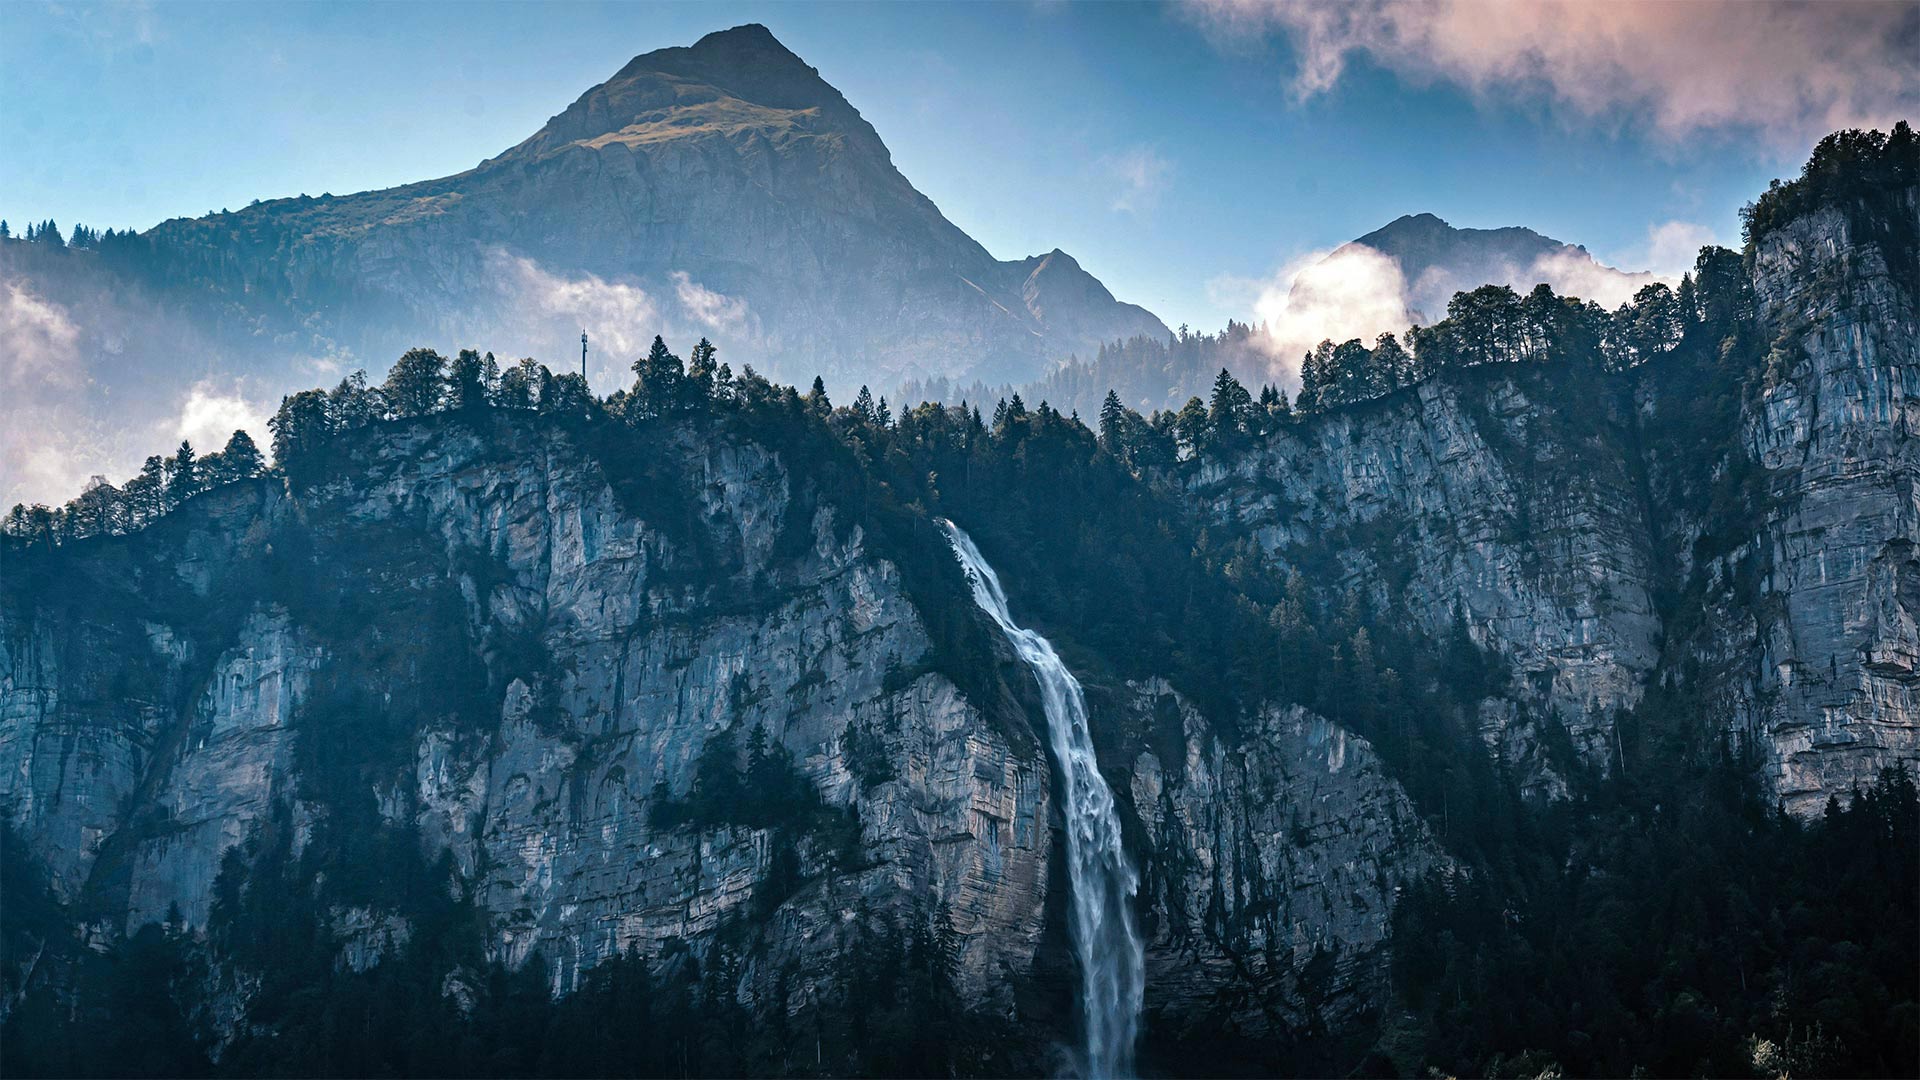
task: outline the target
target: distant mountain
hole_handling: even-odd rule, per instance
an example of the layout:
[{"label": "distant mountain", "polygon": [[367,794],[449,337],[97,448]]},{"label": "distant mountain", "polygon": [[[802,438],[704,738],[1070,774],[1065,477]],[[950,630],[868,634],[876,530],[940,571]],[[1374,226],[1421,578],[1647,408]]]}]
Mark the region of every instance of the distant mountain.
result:
[{"label": "distant mountain", "polygon": [[1558,293],[1591,299],[1613,309],[1656,276],[1622,271],[1596,261],[1584,247],[1549,238],[1527,228],[1463,229],[1425,213],[1405,216],[1338,247],[1294,276],[1283,294],[1274,289],[1256,303],[1255,324],[1232,322],[1220,333],[1175,336],[1162,332],[1109,343],[1028,382],[927,378],[910,380],[901,387],[900,399],[993,402],[1018,390],[1027,401],[1046,400],[1061,410],[1093,416],[1110,388],[1129,406],[1144,411],[1178,408],[1191,397],[1206,398],[1222,368],[1253,387],[1270,382],[1289,387],[1297,378],[1299,358],[1323,339],[1371,341],[1379,334],[1443,319],[1451,296],[1489,283],[1507,284],[1523,292],[1544,281]]},{"label": "distant mountain", "polygon": [[222,375],[252,371],[263,397],[312,381],[311,372],[366,366],[377,376],[406,345],[471,346],[565,362],[583,326],[594,341],[594,386],[610,391],[653,334],[664,331],[682,352],[699,335],[713,337],[724,359],[803,383],[818,372],[839,388],[936,376],[1021,381],[1042,375],[1050,361],[1129,335],[1168,333],[1148,310],[1121,302],[1062,251],[1002,262],[950,221],[896,169],[878,133],[840,93],[761,25],[746,25],[637,57],[521,143],[461,174],[359,195],[284,198],[201,218],[170,220],[109,252],[49,254],[11,243],[0,254],[0,286],[29,296],[70,323],[72,352],[99,385],[139,385],[139,400],[179,398],[181,357],[144,355],[137,337],[95,331],[93,302],[105,291],[169,313],[169,341],[194,341],[191,369]]},{"label": "distant mountain", "polygon": [[[727,353],[802,381],[819,372],[845,384],[914,372],[1030,377],[1049,360],[1127,334],[1165,329],[1148,311],[1121,303],[1062,252],[1002,263],[950,221],[898,171],[878,133],[843,96],[760,25],[747,25],[637,57],[517,146],[461,175],[328,201],[281,200],[228,219],[168,223],[160,231],[170,240],[231,250],[257,229],[274,237],[273,252],[257,272],[290,279],[314,273],[334,284],[351,282],[420,322],[454,323],[476,341],[550,327],[536,315],[547,312],[568,325],[654,313],[656,325],[590,326],[618,349],[633,350],[622,334],[648,335],[661,324],[716,337]],[[534,309],[487,326],[500,291]],[[622,284],[640,289],[647,301],[616,292]],[[602,292],[620,301],[594,308]]]},{"label": "distant mountain", "polygon": [[1335,250],[1335,257],[1357,245],[1385,254],[1397,263],[1406,285],[1407,308],[1417,322],[1441,319],[1451,295],[1487,284],[1508,284],[1523,292],[1543,281],[1559,292],[1596,300],[1609,307],[1617,306],[1639,288],[1656,280],[1652,272],[1627,272],[1600,263],[1582,246],[1563,242],[1517,226],[1489,229],[1457,228],[1429,212],[1402,217]]}]

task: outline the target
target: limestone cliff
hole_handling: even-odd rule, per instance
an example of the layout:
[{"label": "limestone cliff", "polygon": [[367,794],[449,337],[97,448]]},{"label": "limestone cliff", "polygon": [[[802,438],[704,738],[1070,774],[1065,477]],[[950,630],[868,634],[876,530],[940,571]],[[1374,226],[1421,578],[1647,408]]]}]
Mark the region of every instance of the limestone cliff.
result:
[{"label": "limestone cliff", "polygon": [[[1696,645],[1718,684],[1729,727],[1759,754],[1766,783],[1791,807],[1806,814],[1872,780],[1883,767],[1920,760],[1920,560],[1920,446],[1914,439],[1920,428],[1920,270],[1883,245],[1856,239],[1846,215],[1829,208],[1762,237],[1752,256],[1753,283],[1761,324],[1774,344],[1767,384],[1741,418],[1740,451],[1765,471],[1765,501],[1739,544],[1699,569],[1713,585],[1708,629]],[[1920,225],[1920,189],[1905,192],[1906,226]]]},{"label": "limestone cliff", "polygon": [[[516,967],[538,951],[558,993],[615,953],[734,950],[741,1001],[801,1009],[833,999],[835,963],[871,919],[904,925],[938,911],[956,932],[959,981],[971,1006],[1017,1022],[1035,990],[1064,981],[1055,779],[1034,725],[1044,722],[1023,671],[980,626],[961,629],[996,663],[959,686],[945,674],[914,585],[856,517],[767,446],[725,429],[661,426],[640,477],[545,418],[489,413],[383,423],[345,439],[322,488],[254,481],[205,493],[145,532],[0,554],[0,807],[91,935],[106,942],[160,920],[206,934],[222,887],[264,838],[283,837],[296,854],[344,830],[401,836],[482,912],[487,955]],[[1237,751],[1157,680],[1129,688],[1117,745],[1145,747],[1157,715],[1178,737],[1106,765],[1130,800],[1151,878],[1142,903],[1154,936],[1148,1009],[1174,1030],[1220,1024],[1265,1031],[1297,1019],[1300,973],[1319,950],[1339,959],[1327,989],[1366,1001],[1397,885],[1440,858],[1405,799],[1358,739],[1299,710],[1262,715]],[[712,753],[747,760],[762,742],[800,775],[804,790],[770,823],[693,814]],[[363,969],[408,941],[405,913],[343,894],[330,908],[342,965]]]},{"label": "limestone cliff", "polygon": [[[1285,428],[1253,450],[1205,462],[1188,480],[1189,495],[1214,519],[1251,529],[1264,548],[1399,613],[1431,635],[1459,616],[1475,639],[1512,662],[1512,687],[1483,704],[1486,736],[1537,793],[1562,791],[1565,773],[1541,749],[1563,727],[1579,762],[1605,772],[1616,760],[1614,721],[1653,684],[1698,682],[1711,704],[1703,722],[1754,756],[1768,791],[1802,815],[1871,781],[1882,767],[1920,759],[1915,673],[1920,518],[1914,426],[1920,418],[1920,351],[1915,324],[1916,268],[1885,243],[1851,236],[1846,215],[1828,209],[1761,236],[1747,257],[1755,325],[1771,345],[1764,371],[1701,374],[1659,359],[1620,377],[1562,368],[1487,367],[1459,371]],[[1695,399],[1714,393],[1731,401],[1722,413]],[[1917,217],[1911,188],[1902,212]]]}]

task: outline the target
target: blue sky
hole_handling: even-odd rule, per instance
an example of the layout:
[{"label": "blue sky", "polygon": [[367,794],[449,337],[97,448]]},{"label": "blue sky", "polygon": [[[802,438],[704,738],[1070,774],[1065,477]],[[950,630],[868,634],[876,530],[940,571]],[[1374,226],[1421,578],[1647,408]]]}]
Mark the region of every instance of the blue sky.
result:
[{"label": "blue sky", "polygon": [[[1649,230],[1676,221],[1737,245],[1737,208],[1775,176],[1792,174],[1823,122],[1873,106],[1910,104],[1911,79],[1811,116],[1757,114],[1737,81],[1769,58],[1742,54],[1724,67],[1724,102],[1686,82],[1711,63],[1563,76],[1568,66],[1527,38],[1465,53],[1433,26],[1394,29],[1395,38],[1304,23],[1296,14],[1225,0],[1202,6],[1037,3],[917,4],[42,4],[0,3],[0,200],[0,217],[137,227],[275,196],[380,187],[459,171],[515,143],[634,55],[745,21],[760,21],[844,92],[878,129],[904,173],[959,225],[1004,259],[1063,247],[1124,298],[1201,329],[1251,315],[1254,285],[1304,256],[1364,233],[1403,213],[1431,211],[1462,227],[1525,224],[1634,269],[1654,261]],[[1513,74],[1500,49],[1549,63],[1551,71]],[[1665,79],[1706,113],[1673,115]],[[1647,26],[1654,41],[1673,37],[1672,27]]]}]

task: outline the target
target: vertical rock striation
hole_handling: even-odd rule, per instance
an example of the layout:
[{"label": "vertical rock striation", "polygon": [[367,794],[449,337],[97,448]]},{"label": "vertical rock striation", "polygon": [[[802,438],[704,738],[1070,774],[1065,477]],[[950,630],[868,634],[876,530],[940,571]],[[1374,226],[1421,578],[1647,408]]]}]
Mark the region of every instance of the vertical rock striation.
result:
[{"label": "vertical rock striation", "polygon": [[[1920,505],[1914,427],[1920,416],[1920,352],[1914,311],[1920,273],[1876,243],[1853,238],[1846,215],[1827,209],[1760,236],[1747,259],[1758,327],[1772,345],[1765,370],[1743,383],[1727,430],[1709,432],[1707,460],[1674,460],[1697,449],[1667,438],[1698,390],[1661,359],[1616,380],[1562,368],[1489,367],[1454,371],[1366,404],[1312,416],[1227,461],[1206,461],[1188,482],[1188,495],[1213,519],[1250,530],[1264,548],[1319,581],[1357,589],[1435,635],[1458,614],[1475,640],[1509,660],[1515,677],[1504,699],[1485,703],[1486,736],[1537,793],[1555,794],[1564,784],[1539,747],[1552,724],[1564,725],[1580,761],[1603,772],[1613,765],[1613,720],[1655,681],[1698,682],[1712,708],[1706,723],[1752,754],[1769,792],[1802,815],[1871,781],[1882,768],[1920,759],[1915,661],[1920,652]],[[1903,212],[1917,217],[1911,189]]]},{"label": "vertical rock striation", "polygon": [[[1829,799],[1870,783],[1882,768],[1920,759],[1920,553],[1920,443],[1920,324],[1915,321],[1920,268],[1890,263],[1884,246],[1855,241],[1846,215],[1830,208],[1792,222],[1758,240],[1751,270],[1761,324],[1774,346],[1769,380],[1742,419],[1741,448],[1765,469],[1767,504],[1756,508],[1757,526],[1736,548],[1703,569],[1716,583],[1712,621],[1726,630],[1703,643],[1734,731],[1758,754],[1766,781],[1784,804],[1800,813],[1816,813]],[[1920,191],[1906,191],[1907,228],[1920,227]]]}]

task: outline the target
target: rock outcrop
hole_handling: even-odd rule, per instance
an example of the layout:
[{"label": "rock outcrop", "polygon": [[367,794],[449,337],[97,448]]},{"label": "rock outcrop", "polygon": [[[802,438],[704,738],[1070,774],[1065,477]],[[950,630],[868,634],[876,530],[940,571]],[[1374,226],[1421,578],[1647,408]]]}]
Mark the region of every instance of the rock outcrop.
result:
[{"label": "rock outcrop", "polygon": [[[1741,420],[1741,450],[1764,469],[1766,505],[1757,507],[1751,533],[1701,570],[1714,585],[1708,631],[1696,645],[1717,683],[1730,726],[1759,757],[1768,786],[1789,806],[1805,814],[1870,783],[1883,768],[1920,760],[1920,461],[1920,322],[1915,319],[1920,267],[1902,264],[1881,245],[1857,241],[1844,214],[1829,208],[1762,237],[1753,254],[1753,284],[1760,320],[1775,350],[1767,384]],[[1920,191],[1907,190],[1906,228],[1920,228]]]},{"label": "rock outcrop", "polygon": [[1920,649],[1920,496],[1916,495],[1920,363],[1914,304],[1920,276],[1877,243],[1851,237],[1846,215],[1828,209],[1761,237],[1748,260],[1756,323],[1772,346],[1766,370],[1732,389],[1741,397],[1723,426],[1676,450],[1673,429],[1692,420],[1698,384],[1661,359],[1610,380],[1563,368],[1484,367],[1460,371],[1286,428],[1252,450],[1207,463],[1189,478],[1189,495],[1212,517],[1248,530],[1286,565],[1305,565],[1436,635],[1458,616],[1476,641],[1511,661],[1512,688],[1483,707],[1487,739],[1540,795],[1561,791],[1564,779],[1539,751],[1548,729],[1563,725],[1581,762],[1605,772],[1615,759],[1614,720],[1655,682],[1697,679],[1711,710],[1705,721],[1755,758],[1768,791],[1802,815],[1871,782],[1883,767],[1920,760],[1920,710],[1914,664]]},{"label": "rock outcrop", "polygon": [[[1381,610],[1400,610],[1437,641],[1461,618],[1475,641],[1512,661],[1511,700],[1556,716],[1584,757],[1603,764],[1610,752],[1611,713],[1634,704],[1659,655],[1652,540],[1629,451],[1630,438],[1618,414],[1565,412],[1554,398],[1558,384],[1478,370],[1428,381],[1379,401],[1325,415],[1281,431],[1259,448],[1197,472],[1192,489],[1215,515],[1251,529],[1262,545],[1289,565],[1312,559],[1321,571],[1371,594]],[[1491,746],[1535,772],[1535,783],[1556,791],[1560,782],[1540,759],[1536,732],[1500,702],[1488,702],[1485,733]]]},{"label": "rock outcrop", "polygon": [[1129,730],[1164,732],[1138,753],[1132,767],[1131,801],[1150,843],[1146,878],[1149,1010],[1154,1022],[1183,1035],[1222,1032],[1277,1039],[1318,1024],[1332,1026],[1377,999],[1378,960],[1388,935],[1393,904],[1402,883],[1446,863],[1428,829],[1364,740],[1298,707],[1268,710],[1253,720],[1241,746],[1229,748],[1202,716],[1161,679],[1128,687]]}]

